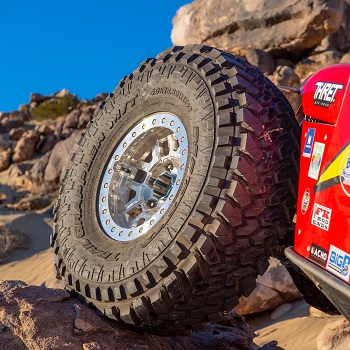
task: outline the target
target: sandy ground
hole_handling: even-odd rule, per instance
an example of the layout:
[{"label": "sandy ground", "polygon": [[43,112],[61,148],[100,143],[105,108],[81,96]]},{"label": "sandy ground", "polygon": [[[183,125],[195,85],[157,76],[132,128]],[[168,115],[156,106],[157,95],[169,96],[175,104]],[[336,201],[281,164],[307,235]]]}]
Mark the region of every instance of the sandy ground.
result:
[{"label": "sandy ground", "polygon": [[253,340],[257,345],[261,346],[273,340],[277,341],[279,346],[286,350],[317,350],[317,337],[328,323],[334,322],[342,316],[329,316],[322,313],[317,310],[313,309],[312,314],[320,314],[317,316],[310,316],[310,307],[302,299],[289,305],[291,306],[290,310],[273,321],[271,317],[275,311],[268,311],[256,316],[246,318],[247,322],[252,325],[257,337]]},{"label": "sandy ground", "polygon": [[[49,212],[41,214],[13,211],[4,208],[0,208],[0,224],[10,224],[17,230],[27,233],[31,238],[32,242],[29,249],[14,252],[5,264],[0,266],[0,280],[21,280],[29,284],[52,287],[59,287],[59,283],[56,282],[54,275],[52,251],[49,245],[49,237],[51,233],[52,221],[52,216]],[[286,350],[317,350],[316,341],[317,337],[328,323],[336,321],[338,317],[315,316],[311,316],[309,306],[301,300],[290,304],[286,304],[273,311],[268,311],[258,315],[245,317],[252,326],[257,336],[254,341],[260,346],[274,340],[277,341],[279,346]]]},{"label": "sandy ground", "polygon": [[0,265],[0,280],[21,280],[29,284],[42,286],[47,281],[51,283],[54,279],[54,275],[52,251],[49,245],[49,239],[52,227],[52,215],[48,213],[41,214],[16,211],[12,211],[5,208],[0,208],[0,224],[10,224],[15,229],[26,233],[31,239],[31,243],[28,249],[14,251],[4,265]]}]

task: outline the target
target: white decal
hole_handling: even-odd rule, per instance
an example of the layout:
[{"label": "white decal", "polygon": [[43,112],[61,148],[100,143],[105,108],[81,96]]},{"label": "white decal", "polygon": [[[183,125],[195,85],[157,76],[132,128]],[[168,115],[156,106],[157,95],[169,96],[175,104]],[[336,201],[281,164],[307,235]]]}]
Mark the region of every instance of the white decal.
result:
[{"label": "white decal", "polygon": [[308,189],[306,189],[304,193],[302,198],[301,209],[302,214],[305,214],[307,211],[309,206],[310,200],[310,190]]},{"label": "white decal", "polygon": [[319,204],[315,203],[314,206],[311,222],[311,224],[320,228],[328,232],[330,223],[332,210]]},{"label": "white decal", "polygon": [[337,91],[343,89],[343,85],[334,83],[322,82],[321,81],[314,84],[317,86],[316,90],[314,94],[314,101],[315,105],[323,107],[329,107],[329,105],[335,102],[335,96]]},{"label": "white decal", "polygon": [[315,142],[311,158],[308,174],[309,177],[314,179],[317,180],[318,178],[320,168],[323,156],[325,145],[325,144],[317,142]]},{"label": "white decal", "polygon": [[342,250],[332,245],[331,244],[326,269],[332,272],[341,278],[348,282],[349,280],[349,273],[350,255],[345,252]]}]

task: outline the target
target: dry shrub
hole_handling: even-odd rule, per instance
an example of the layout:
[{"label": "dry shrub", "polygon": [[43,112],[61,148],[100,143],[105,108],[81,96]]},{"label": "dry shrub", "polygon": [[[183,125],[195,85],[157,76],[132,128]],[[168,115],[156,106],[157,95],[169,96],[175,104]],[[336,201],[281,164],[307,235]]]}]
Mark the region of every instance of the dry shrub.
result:
[{"label": "dry shrub", "polygon": [[30,241],[30,237],[26,234],[10,227],[6,225],[0,225],[0,263],[4,263],[4,262],[9,256],[13,251],[20,249],[28,249]]}]

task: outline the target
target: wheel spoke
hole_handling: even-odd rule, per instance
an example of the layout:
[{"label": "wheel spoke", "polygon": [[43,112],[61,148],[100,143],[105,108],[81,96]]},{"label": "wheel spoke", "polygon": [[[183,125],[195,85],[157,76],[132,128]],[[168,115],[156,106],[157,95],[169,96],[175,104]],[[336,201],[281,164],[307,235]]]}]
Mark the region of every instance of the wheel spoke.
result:
[{"label": "wheel spoke", "polygon": [[167,138],[168,145],[169,149],[169,156],[172,157],[177,157],[179,156],[178,151],[178,141],[176,140],[175,139],[173,135],[169,135]]},{"label": "wheel spoke", "polygon": [[134,226],[132,225],[138,226],[139,221],[143,219],[146,220],[149,218],[149,214],[147,212],[143,211],[141,213],[131,220],[130,219],[129,224],[132,228]]},{"label": "wheel spoke", "polygon": [[142,188],[139,184],[137,185],[128,182],[126,186],[128,189],[133,191],[134,193],[135,191],[135,196],[130,200],[127,203],[126,201],[125,211],[127,212],[131,210],[138,205],[141,205],[144,201],[144,199],[142,193]]}]

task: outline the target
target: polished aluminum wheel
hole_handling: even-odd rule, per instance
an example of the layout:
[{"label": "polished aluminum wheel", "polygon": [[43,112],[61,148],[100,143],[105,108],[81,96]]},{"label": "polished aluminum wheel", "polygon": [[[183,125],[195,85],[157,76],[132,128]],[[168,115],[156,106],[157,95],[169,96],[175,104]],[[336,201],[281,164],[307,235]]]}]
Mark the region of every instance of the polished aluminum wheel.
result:
[{"label": "polished aluminum wheel", "polygon": [[156,225],[170,207],[181,185],[188,158],[188,140],[186,130],[180,119],[170,113],[155,113],[142,120],[131,129],[127,133],[117,146],[109,160],[108,164],[104,171],[98,192],[98,218],[105,233],[113,239],[121,241],[130,241],[143,235]]}]

